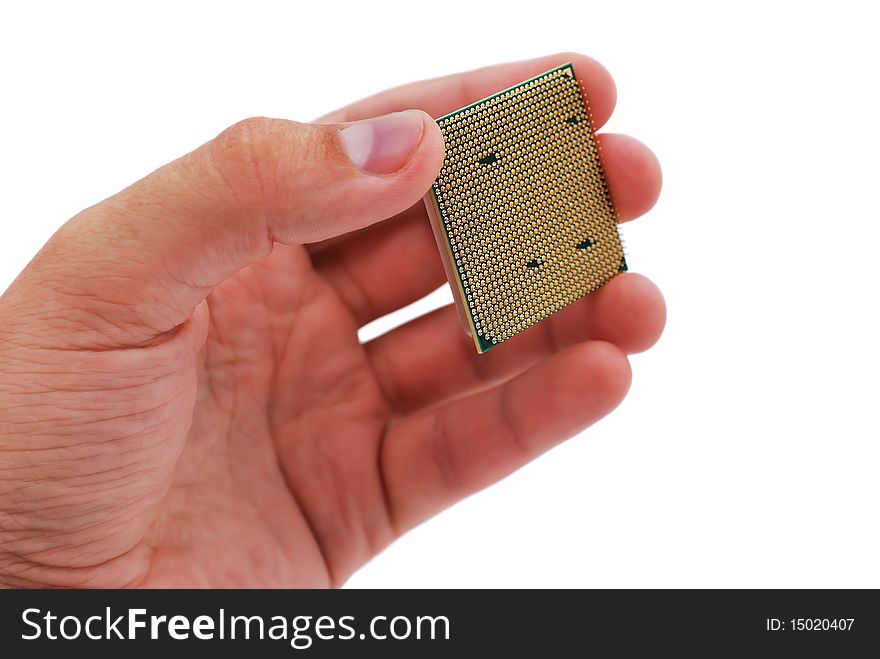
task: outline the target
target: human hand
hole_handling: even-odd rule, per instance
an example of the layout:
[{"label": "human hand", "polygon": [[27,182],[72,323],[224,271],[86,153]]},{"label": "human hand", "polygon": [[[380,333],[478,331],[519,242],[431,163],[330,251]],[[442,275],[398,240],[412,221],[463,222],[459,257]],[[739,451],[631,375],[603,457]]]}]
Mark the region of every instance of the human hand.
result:
[{"label": "human hand", "polygon": [[[335,586],[402,533],[449,505],[500,478],[614,409],[629,388],[630,372],[626,354],[648,348],[660,335],[666,314],[658,289],[638,274],[621,274],[605,287],[481,357],[460,329],[454,307],[440,309],[362,345],[357,328],[428,293],[446,280],[421,200],[443,163],[442,137],[431,119],[570,60],[589,91],[596,127],[607,121],[615,101],[614,83],[602,67],[581,55],[557,55],[400,87],[356,103],[311,125],[270,119],[249,119],[64,224],[0,299],[0,583],[12,586],[125,587]],[[603,135],[607,177],[622,219],[632,219],[649,209],[659,193],[660,170],[650,151],[629,137]],[[364,123],[353,122],[409,108],[423,109]]]}]

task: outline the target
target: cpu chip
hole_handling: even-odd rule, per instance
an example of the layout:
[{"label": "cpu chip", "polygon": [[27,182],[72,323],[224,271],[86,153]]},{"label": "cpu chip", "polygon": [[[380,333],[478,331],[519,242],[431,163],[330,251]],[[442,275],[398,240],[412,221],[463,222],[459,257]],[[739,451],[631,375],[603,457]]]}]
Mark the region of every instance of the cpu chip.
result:
[{"label": "cpu chip", "polygon": [[601,155],[593,130],[587,98],[570,63],[437,119],[445,141],[446,155],[441,171],[425,199],[463,322],[481,354],[600,287],[627,267],[617,225],[617,216],[603,170]]}]

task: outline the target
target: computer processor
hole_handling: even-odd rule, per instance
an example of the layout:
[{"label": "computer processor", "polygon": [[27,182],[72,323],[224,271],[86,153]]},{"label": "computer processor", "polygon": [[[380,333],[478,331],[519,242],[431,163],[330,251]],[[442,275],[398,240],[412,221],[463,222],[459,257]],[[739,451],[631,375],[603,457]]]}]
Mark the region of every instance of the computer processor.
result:
[{"label": "computer processor", "polygon": [[446,160],[425,201],[466,332],[472,336],[478,353],[483,353],[598,288],[627,267],[617,224],[617,216],[604,173],[600,150],[594,134],[587,96],[569,63],[437,119],[445,141]]}]

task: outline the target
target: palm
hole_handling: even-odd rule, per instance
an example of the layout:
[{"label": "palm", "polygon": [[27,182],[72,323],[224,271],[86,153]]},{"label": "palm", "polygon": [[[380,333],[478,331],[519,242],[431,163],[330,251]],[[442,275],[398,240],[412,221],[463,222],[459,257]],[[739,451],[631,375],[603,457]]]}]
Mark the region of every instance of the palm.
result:
[{"label": "palm", "polygon": [[246,269],[213,291],[208,300],[211,326],[199,360],[199,391],[191,430],[157,526],[147,585],[175,583],[184,575],[198,583],[215,586],[258,585],[327,585],[337,583],[394,537],[386,509],[377,457],[390,411],[357,337],[357,324],[332,287],[313,270],[304,248],[278,246],[269,258]]}]

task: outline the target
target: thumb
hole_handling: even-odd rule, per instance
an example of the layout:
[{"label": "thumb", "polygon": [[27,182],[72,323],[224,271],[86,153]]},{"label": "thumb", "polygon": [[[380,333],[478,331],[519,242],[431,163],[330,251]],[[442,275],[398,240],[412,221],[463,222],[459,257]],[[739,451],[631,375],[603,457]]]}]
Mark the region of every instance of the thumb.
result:
[{"label": "thumb", "polygon": [[411,110],[349,124],[315,125],[261,118],[242,121],[186,156],[163,167],[113,197],[85,211],[64,225],[52,238],[7,293],[5,302],[28,301],[29,312],[50,310],[54,318],[66,317],[65,345],[92,347],[97,337],[110,346],[146,344],[184,322],[215,285],[271,252],[274,243],[304,244],[346,233],[395,215],[419,201],[435,179],[443,161],[443,139],[434,121],[422,111]]}]

